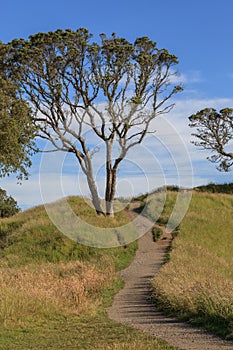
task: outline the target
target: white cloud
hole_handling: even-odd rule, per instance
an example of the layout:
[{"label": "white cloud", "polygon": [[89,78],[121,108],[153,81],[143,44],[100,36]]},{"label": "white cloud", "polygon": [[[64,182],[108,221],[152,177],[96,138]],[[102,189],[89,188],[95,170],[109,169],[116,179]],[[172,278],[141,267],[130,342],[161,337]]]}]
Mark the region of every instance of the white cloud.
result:
[{"label": "white cloud", "polygon": [[199,71],[190,71],[186,73],[178,73],[172,76],[171,75],[170,81],[171,83],[176,84],[185,84],[198,83],[203,81],[202,77],[201,76],[201,72]]}]

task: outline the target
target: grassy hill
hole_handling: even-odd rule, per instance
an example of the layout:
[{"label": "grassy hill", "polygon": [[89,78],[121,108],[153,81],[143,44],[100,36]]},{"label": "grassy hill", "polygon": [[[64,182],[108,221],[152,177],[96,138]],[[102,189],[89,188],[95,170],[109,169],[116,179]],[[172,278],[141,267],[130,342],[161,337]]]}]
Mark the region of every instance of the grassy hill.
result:
[{"label": "grassy hill", "polygon": [[[1,291],[0,306],[0,350],[42,350],[46,349],[61,350],[78,349],[82,350],[89,349],[145,349],[171,350],[175,348],[135,330],[109,320],[106,314],[105,307],[111,303],[113,296],[122,286],[122,281],[116,272],[127,266],[133,259],[137,246],[136,242],[118,248],[104,249],[94,248],[79,244],[65,236],[55,227],[49,219],[43,206],[39,206],[16,215],[10,218],[0,220],[0,287]],[[73,209],[83,220],[99,227],[111,227],[123,225],[129,221],[127,211],[120,211],[115,218],[102,218],[96,215],[83,199],[71,196],[68,200]]]},{"label": "grassy hill", "polygon": [[[233,235],[233,195],[218,193],[199,192],[195,190],[192,196],[192,200],[187,213],[179,227],[179,232],[173,241],[168,263],[164,266],[159,274],[153,282],[154,294],[155,301],[160,308],[171,314],[176,315],[195,324],[201,325],[213,332],[228,339],[233,339]],[[159,222],[164,223],[168,220],[177,196],[175,192],[169,192],[164,210],[160,216]],[[147,213],[150,217],[155,214],[160,200],[159,194],[155,194],[148,203]],[[218,192],[223,191],[224,187],[219,187]]]},{"label": "grassy hill", "polygon": [[[68,349],[133,349],[147,349],[170,350],[175,348],[130,328],[109,320],[106,314],[105,307],[110,304],[114,295],[123,285],[117,273],[131,262],[137,249],[137,242],[116,248],[104,249],[94,248],[79,244],[65,236],[52,224],[43,206],[39,206],[16,215],[10,218],[0,220],[0,348],[4,350]],[[233,224],[233,196],[229,194],[204,192],[193,190],[192,200],[188,212],[177,230],[173,233],[174,237],[168,263],[163,268],[153,283],[155,303],[165,311],[202,326],[226,338],[233,339],[233,254],[232,228]],[[130,220],[126,210],[119,211],[115,219],[98,217],[82,198],[72,197],[68,200],[73,209],[83,220],[99,227],[111,227],[124,225]],[[160,215],[164,202],[164,192],[159,192],[150,195],[143,213],[163,224],[167,223],[178,194],[173,190],[166,193],[165,205]],[[223,192],[223,187],[218,187],[218,192]]]},{"label": "grassy hill", "polygon": [[[65,262],[78,260],[82,261],[93,260],[98,260],[104,257],[111,257],[117,270],[119,270],[125,263],[125,259],[131,258],[131,246],[135,250],[135,244],[130,246],[125,250],[122,246],[118,249],[94,249],[86,245],[81,245],[63,235],[51,221],[48,216],[43,206],[39,206],[13,216],[15,217],[0,220],[0,247],[5,249],[0,250],[0,266],[17,267],[30,264],[45,263],[49,262],[54,263]],[[103,217],[98,216],[95,211],[84,199],[77,197],[69,197],[68,202],[74,211],[83,221],[91,224],[95,227],[119,227],[129,222],[126,211],[117,212],[115,218]],[[61,220],[65,220],[65,213],[62,213]]]}]

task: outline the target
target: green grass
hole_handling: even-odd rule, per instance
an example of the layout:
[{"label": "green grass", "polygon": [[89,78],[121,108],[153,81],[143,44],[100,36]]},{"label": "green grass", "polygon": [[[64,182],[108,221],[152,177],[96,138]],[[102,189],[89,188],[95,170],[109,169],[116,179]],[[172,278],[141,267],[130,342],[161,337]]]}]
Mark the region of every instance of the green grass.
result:
[{"label": "green grass", "polygon": [[176,348],[167,345],[163,342],[120,324],[111,321],[102,315],[97,316],[79,318],[72,317],[68,319],[62,318],[50,320],[42,325],[36,324],[30,328],[20,328],[12,330],[5,329],[0,331],[0,338],[1,350],[46,350],[67,350],[89,350],[93,349],[110,350],[114,349],[121,350],[171,350]]},{"label": "green grass", "polygon": [[[103,256],[111,257],[114,261],[117,270],[130,263],[133,255],[137,247],[137,243],[135,242],[124,247],[100,249],[81,244],[77,244],[74,240],[70,239],[61,233],[53,224],[48,217],[44,207],[40,206],[21,213],[11,218],[0,220],[0,245],[4,247],[0,252],[0,266],[11,267],[50,262],[54,263],[78,260],[82,261],[99,260]],[[82,199],[78,197],[71,197],[69,200],[74,212],[78,212],[79,217],[88,222],[90,222],[97,227],[108,227],[124,225],[128,222],[127,214],[123,211],[118,213],[115,219],[99,217],[91,207]]]},{"label": "green grass", "polygon": [[[194,192],[189,209],[179,228],[179,233],[173,242],[169,261],[162,269],[156,278],[153,282],[155,301],[161,308],[168,312],[183,318],[195,324],[202,325],[210,331],[228,339],[233,339],[233,248],[232,230],[233,226],[233,195],[201,193]],[[152,210],[153,203],[150,203],[151,207],[150,210]],[[164,213],[169,212],[168,207]],[[175,195],[170,192],[170,197]],[[153,205],[157,205],[155,200]]]},{"label": "green grass", "polygon": [[161,192],[155,193],[149,196],[146,204],[144,210],[144,214],[153,221],[157,221],[158,223],[162,225],[166,225],[168,221],[174,207],[177,198],[178,192],[162,191]]},{"label": "green grass", "polygon": [[[137,350],[144,349],[171,350],[176,348],[167,345],[163,342],[133,329],[109,320],[105,308],[111,304],[114,294],[123,287],[123,283],[116,273],[130,264],[134,257],[137,247],[137,241],[122,247],[104,249],[94,248],[79,244],[65,236],[51,223],[43,207],[41,206],[18,214],[11,218],[0,220],[0,286],[1,290],[0,309],[0,346],[1,350],[76,349],[124,349]],[[84,200],[72,196],[69,200],[74,211],[84,220],[94,226],[105,227],[124,225],[128,222],[127,211],[120,211],[115,219],[98,217]]]}]

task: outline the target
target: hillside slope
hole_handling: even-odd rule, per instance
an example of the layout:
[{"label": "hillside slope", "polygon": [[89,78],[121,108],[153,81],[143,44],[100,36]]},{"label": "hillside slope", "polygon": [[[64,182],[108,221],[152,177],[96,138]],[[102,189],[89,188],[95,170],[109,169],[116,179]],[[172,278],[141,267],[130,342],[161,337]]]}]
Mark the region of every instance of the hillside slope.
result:
[{"label": "hillside slope", "polygon": [[[50,222],[43,205],[26,211],[7,219],[0,220],[0,287],[1,291],[0,306],[0,350],[42,350],[46,349],[55,350],[125,349],[140,350],[146,349],[169,350],[175,349],[163,342],[127,327],[111,321],[107,318],[105,307],[110,305],[114,294],[123,286],[123,282],[116,273],[127,266],[133,260],[137,246],[137,241],[122,247],[107,249],[94,248],[79,244],[65,236]],[[115,219],[98,217],[82,198],[72,197],[68,199],[73,209],[83,220],[99,227],[109,227],[123,225],[129,221],[126,210],[119,212]]]},{"label": "hillside slope", "polygon": [[[209,330],[228,339],[233,339],[233,253],[233,241],[232,237],[233,227],[233,195],[202,193],[193,192],[192,200],[188,211],[184,219],[180,225],[178,236],[173,240],[172,247],[170,254],[170,261],[166,264],[153,282],[154,294],[155,301],[158,306],[170,314],[178,316],[195,324],[201,325],[205,327]],[[156,197],[150,201],[149,212],[152,213],[158,199]],[[162,220],[168,218],[171,207],[167,206],[162,214]],[[169,193],[170,203],[174,202],[175,198],[175,194]]]}]

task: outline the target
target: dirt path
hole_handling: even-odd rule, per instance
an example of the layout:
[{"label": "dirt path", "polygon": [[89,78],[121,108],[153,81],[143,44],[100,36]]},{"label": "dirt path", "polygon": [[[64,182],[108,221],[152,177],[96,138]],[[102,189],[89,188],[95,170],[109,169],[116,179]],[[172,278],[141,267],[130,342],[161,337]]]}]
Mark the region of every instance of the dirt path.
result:
[{"label": "dirt path", "polygon": [[[165,317],[162,313],[157,310],[151,301],[151,288],[149,280],[155,276],[158,272],[163,263],[166,250],[170,243],[171,237],[164,232],[162,239],[155,243],[152,240],[152,234],[148,233],[139,239],[139,247],[133,262],[129,267],[121,272],[121,274],[125,282],[125,286],[115,297],[113,304],[108,310],[108,314],[110,318],[118,322],[130,325],[135,328],[160,338],[168,342],[168,343],[181,349],[194,350],[233,350],[233,342],[227,342],[208,334],[203,330],[181,322],[174,318]],[[137,225],[138,231],[146,227],[152,227],[148,219],[141,217]]]}]

